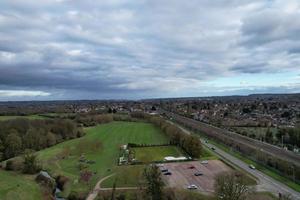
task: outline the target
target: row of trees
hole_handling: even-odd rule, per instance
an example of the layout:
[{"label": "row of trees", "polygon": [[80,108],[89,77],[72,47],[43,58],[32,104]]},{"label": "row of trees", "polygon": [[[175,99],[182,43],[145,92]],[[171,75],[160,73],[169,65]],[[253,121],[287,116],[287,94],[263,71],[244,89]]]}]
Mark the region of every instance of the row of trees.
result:
[{"label": "row of trees", "polygon": [[3,160],[11,158],[23,153],[25,149],[40,150],[51,146],[66,140],[75,138],[83,136],[83,131],[77,127],[75,123],[70,120],[61,120],[56,119],[52,120],[33,120],[23,119],[19,118],[21,119],[16,119],[0,122],[0,160]]},{"label": "row of trees", "polygon": [[114,120],[113,115],[109,114],[94,115],[88,114],[77,114],[73,119],[76,123],[81,124],[86,127],[89,126],[94,126],[98,124],[107,123],[112,122]]},{"label": "row of trees", "polygon": [[175,125],[168,122],[162,118],[157,116],[152,116],[145,113],[132,113],[131,116],[135,118],[141,118],[146,120],[150,122],[159,127],[162,131],[162,132],[166,134],[170,139],[171,144],[177,145],[179,146],[187,152],[190,156],[194,158],[198,158],[200,155],[202,150],[202,146],[200,141],[199,138],[193,135],[190,135],[186,133],[181,129]]}]

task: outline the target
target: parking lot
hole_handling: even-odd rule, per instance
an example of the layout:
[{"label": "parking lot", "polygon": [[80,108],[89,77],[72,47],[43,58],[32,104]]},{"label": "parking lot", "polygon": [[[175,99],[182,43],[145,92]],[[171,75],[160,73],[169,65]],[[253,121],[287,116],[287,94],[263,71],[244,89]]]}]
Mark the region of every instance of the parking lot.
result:
[{"label": "parking lot", "polygon": [[[210,160],[205,164],[203,164],[199,161],[184,162],[170,163],[165,163],[161,169],[168,169],[168,172],[171,172],[171,175],[163,175],[163,179],[166,181],[167,186],[177,188],[186,188],[190,185],[195,185],[199,188],[197,190],[204,193],[214,193],[214,180],[217,174],[232,170],[228,166],[221,161],[217,160]],[[201,175],[195,177],[195,173],[200,173]]]}]

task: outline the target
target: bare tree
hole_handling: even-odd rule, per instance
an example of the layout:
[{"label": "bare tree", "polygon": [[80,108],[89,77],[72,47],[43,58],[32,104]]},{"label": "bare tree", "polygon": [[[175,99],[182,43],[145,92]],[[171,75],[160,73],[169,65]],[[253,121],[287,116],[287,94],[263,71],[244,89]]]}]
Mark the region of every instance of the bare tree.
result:
[{"label": "bare tree", "polygon": [[246,199],[247,195],[249,194],[250,190],[249,186],[246,183],[244,175],[240,174],[236,174],[231,172],[229,173],[222,173],[217,176],[215,184],[215,190],[217,195],[217,199],[228,200],[241,200]]}]

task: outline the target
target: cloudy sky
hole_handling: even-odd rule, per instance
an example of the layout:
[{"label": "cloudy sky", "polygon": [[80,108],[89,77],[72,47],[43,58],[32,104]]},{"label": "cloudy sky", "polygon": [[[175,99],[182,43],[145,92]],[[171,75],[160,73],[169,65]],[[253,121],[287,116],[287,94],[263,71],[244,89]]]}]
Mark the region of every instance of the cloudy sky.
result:
[{"label": "cloudy sky", "polygon": [[300,92],[300,0],[191,0],[187,1],[177,0],[109,0],[105,1],[85,0],[0,0],[0,100],[89,99],[106,99],[119,98],[133,99],[157,97],[201,96],[259,93],[267,93]]}]

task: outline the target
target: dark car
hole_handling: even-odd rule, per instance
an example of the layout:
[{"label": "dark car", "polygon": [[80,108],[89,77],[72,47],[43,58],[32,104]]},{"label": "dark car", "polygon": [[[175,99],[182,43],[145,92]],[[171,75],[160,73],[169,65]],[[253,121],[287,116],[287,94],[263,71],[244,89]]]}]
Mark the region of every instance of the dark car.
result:
[{"label": "dark car", "polygon": [[195,166],[189,166],[188,169],[195,169]]},{"label": "dark car", "polygon": [[213,151],[216,150],[214,147],[211,147],[211,148]]},{"label": "dark car", "polygon": [[161,172],[168,172],[168,169],[161,169]]},{"label": "dark car", "polygon": [[193,175],[198,176],[202,176],[204,174],[201,172],[197,172]]},{"label": "dark car", "polygon": [[170,172],[166,172],[162,175],[172,175],[172,173]]}]

